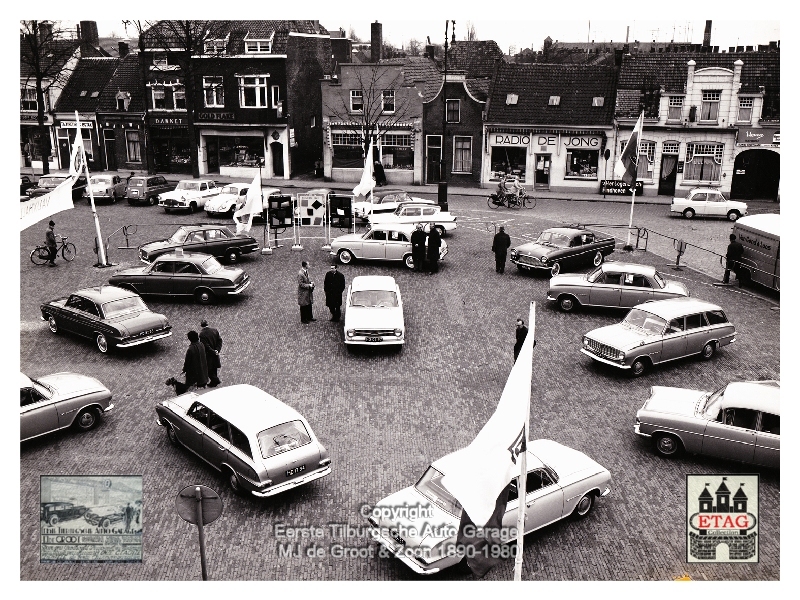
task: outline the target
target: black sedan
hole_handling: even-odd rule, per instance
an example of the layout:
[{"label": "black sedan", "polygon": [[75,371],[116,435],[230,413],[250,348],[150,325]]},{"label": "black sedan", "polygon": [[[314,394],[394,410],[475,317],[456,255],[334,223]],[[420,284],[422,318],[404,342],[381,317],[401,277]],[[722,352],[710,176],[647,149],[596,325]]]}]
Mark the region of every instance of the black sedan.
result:
[{"label": "black sedan", "polygon": [[227,227],[216,225],[185,225],[178,228],[174,234],[168,239],[146,243],[139,247],[139,258],[146,263],[150,263],[157,257],[181,248],[184,252],[198,252],[212,255],[219,258],[223,258],[230,263],[236,263],[242,254],[256,252],[259,248],[257,239],[245,234],[235,235]]},{"label": "black sedan", "polygon": [[136,293],[113,286],[102,286],[78,290],[70,295],[56,299],[41,305],[42,319],[48,322],[51,332],[55,334],[64,331],[92,339],[101,353],[107,353],[112,347],[124,348],[151,342],[172,335],[171,326],[164,315],[151,312],[141,298]]},{"label": "black sedan", "polygon": [[76,505],[70,502],[44,502],[40,504],[40,519],[54,528],[60,522],[77,519],[84,516],[87,510],[86,506]]},{"label": "black sedan", "polygon": [[[51,192],[62,183],[67,180],[70,176],[65,174],[50,174],[46,175],[42,175],[36,185],[26,190],[25,192],[29,198],[41,196]],[[83,196],[87,186],[86,178],[83,174],[77,177],[72,186],[72,196],[73,200],[78,200]]]},{"label": "black sedan", "polygon": [[22,200],[27,199],[27,190],[37,187],[37,182],[33,180],[30,176],[26,175],[20,175],[20,195]]},{"label": "black sedan", "polygon": [[216,258],[207,254],[178,252],[161,255],[148,266],[125,269],[112,276],[109,281],[110,284],[144,295],[192,295],[198,303],[209,304],[219,297],[238,295],[250,285],[250,278],[242,269],[222,266]]},{"label": "black sedan", "polygon": [[603,233],[590,231],[580,226],[568,226],[545,229],[535,241],[513,248],[510,253],[510,260],[521,270],[549,270],[554,277],[565,267],[576,267],[587,265],[599,266],[608,255],[615,251],[615,238]]}]

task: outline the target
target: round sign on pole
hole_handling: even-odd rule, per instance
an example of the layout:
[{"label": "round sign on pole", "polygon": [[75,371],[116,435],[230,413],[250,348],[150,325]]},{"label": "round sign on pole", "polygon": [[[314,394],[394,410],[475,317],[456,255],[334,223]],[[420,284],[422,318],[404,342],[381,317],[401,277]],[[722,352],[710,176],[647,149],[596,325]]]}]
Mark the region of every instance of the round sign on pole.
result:
[{"label": "round sign on pole", "polygon": [[[198,501],[202,503],[202,524],[207,525],[217,520],[223,511],[223,501],[215,491],[208,487],[200,485],[191,485],[182,489],[176,497],[176,509],[180,517],[192,524],[198,524],[197,513],[197,507]],[[198,499],[196,491],[199,487],[201,500]]]}]

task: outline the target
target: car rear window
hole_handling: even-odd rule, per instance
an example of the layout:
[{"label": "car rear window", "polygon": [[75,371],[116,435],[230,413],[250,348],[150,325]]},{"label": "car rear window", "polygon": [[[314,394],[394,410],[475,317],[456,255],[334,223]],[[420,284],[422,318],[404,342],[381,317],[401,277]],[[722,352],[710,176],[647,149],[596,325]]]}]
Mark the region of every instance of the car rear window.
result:
[{"label": "car rear window", "polygon": [[727,318],[723,311],[719,310],[720,311],[707,311],[706,316],[710,325],[722,324],[728,322]]},{"label": "car rear window", "polygon": [[272,427],[263,431],[258,434],[257,438],[262,457],[266,459],[276,455],[306,445],[312,441],[305,426],[301,421],[296,420]]},{"label": "car rear window", "polygon": [[128,185],[134,187],[143,187],[144,183],[144,179],[140,178],[131,178],[129,181]]},{"label": "car rear window", "polygon": [[130,297],[121,299],[105,303],[102,305],[103,313],[107,319],[126,314],[144,311],[148,310],[142,299],[137,296],[132,296]]}]

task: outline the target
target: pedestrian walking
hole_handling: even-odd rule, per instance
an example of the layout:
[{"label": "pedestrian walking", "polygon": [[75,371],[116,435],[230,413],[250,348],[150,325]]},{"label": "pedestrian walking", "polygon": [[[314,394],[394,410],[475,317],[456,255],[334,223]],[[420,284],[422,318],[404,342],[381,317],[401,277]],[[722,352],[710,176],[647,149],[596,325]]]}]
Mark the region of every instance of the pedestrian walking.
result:
[{"label": "pedestrian walking", "polygon": [[438,273],[438,263],[441,244],[441,237],[434,223],[431,224],[427,242],[427,257],[430,273]]},{"label": "pedestrian walking", "polygon": [[377,186],[381,187],[386,185],[387,180],[386,179],[384,167],[380,161],[374,161],[373,170],[373,176],[375,180]]},{"label": "pedestrian walking", "polygon": [[306,261],[302,261],[300,270],[298,273],[298,302],[300,309],[301,323],[306,324],[312,321],[317,321],[313,317],[313,290],[315,285],[310,279],[308,272],[308,268],[311,264]]},{"label": "pedestrian walking", "polygon": [[326,275],[324,281],[324,290],[326,298],[326,304],[331,312],[331,316],[330,320],[338,322],[341,316],[342,295],[346,287],[346,283],[344,275],[338,271],[337,265],[332,264],[329,271]]},{"label": "pedestrian walking", "polygon": [[186,392],[193,386],[200,388],[206,387],[208,380],[208,376],[205,347],[199,340],[199,336],[197,332],[193,330],[187,333],[187,337],[190,343],[186,353],[182,373],[185,373],[185,382],[181,382],[171,376],[165,383],[170,386],[174,387],[177,396]]},{"label": "pedestrian walking", "polygon": [[510,236],[504,231],[504,226],[500,226],[498,231],[493,238],[492,250],[495,254],[496,272],[502,274],[504,271],[508,249],[511,244]]},{"label": "pedestrian walking", "polygon": [[45,235],[45,244],[48,250],[49,258],[48,266],[57,266],[55,262],[57,247],[54,230],[55,224],[54,220],[50,220]]},{"label": "pedestrian walking", "polygon": [[222,339],[217,328],[209,327],[207,320],[203,319],[201,322],[201,329],[199,337],[205,348],[208,373],[210,382],[208,387],[215,387],[221,383],[218,377],[218,370],[221,366],[220,356],[222,345]]},{"label": "pedestrian walking", "polygon": [[421,271],[423,270],[426,251],[426,245],[427,235],[421,223],[417,223],[415,229],[411,235],[412,253],[413,267],[415,271]]},{"label": "pedestrian walking", "polygon": [[515,330],[516,341],[514,347],[514,360],[516,361],[528,333],[528,329],[525,325],[524,320],[519,317],[516,321],[516,332]]},{"label": "pedestrian walking", "polygon": [[741,286],[741,282],[739,272],[740,260],[744,252],[744,248],[742,244],[737,241],[737,237],[735,234],[731,233],[729,237],[730,241],[726,253],[726,264],[722,283],[729,284],[730,272],[733,271],[736,275],[737,282],[740,288]]}]

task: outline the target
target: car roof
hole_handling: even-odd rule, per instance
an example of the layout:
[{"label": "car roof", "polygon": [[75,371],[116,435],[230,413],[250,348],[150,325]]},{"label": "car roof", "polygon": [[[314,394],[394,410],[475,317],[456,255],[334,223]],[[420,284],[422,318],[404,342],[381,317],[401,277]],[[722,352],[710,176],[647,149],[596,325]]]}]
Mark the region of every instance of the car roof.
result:
[{"label": "car roof", "polygon": [[577,234],[590,233],[594,233],[588,230],[568,227],[554,227],[552,228],[548,228],[542,231],[542,233],[547,232],[551,232],[564,234],[570,236]]},{"label": "car roof", "polygon": [[766,412],[780,416],[780,382],[775,380],[762,381],[731,382],[726,388],[722,400],[722,408],[743,408]]},{"label": "car roof", "polygon": [[[446,476],[452,470],[453,466],[461,462],[460,456],[468,450],[468,448],[461,449],[446,455],[432,462],[431,466],[441,472]],[[529,440],[527,447],[527,468],[529,471],[535,468],[544,466],[544,463],[536,456],[535,452],[536,448],[540,445],[539,442],[550,442],[550,440]]]},{"label": "car roof", "polygon": [[622,271],[629,273],[653,276],[656,270],[654,266],[640,264],[611,261],[607,261],[602,264],[603,270],[605,271],[610,269]]},{"label": "car roof", "polygon": [[107,302],[124,298],[133,297],[140,297],[136,293],[111,285],[104,285],[100,286],[80,289],[72,293],[94,301],[101,302]]},{"label": "car roof", "polygon": [[691,188],[690,193],[699,192],[716,192],[723,193],[722,190],[716,189],[718,188],[708,187],[697,187],[692,189]]},{"label": "car roof", "polygon": [[372,193],[373,197],[381,197],[392,194],[404,193],[408,194],[407,191],[400,188],[383,188],[385,189],[375,190],[373,189]]},{"label": "car roof", "polygon": [[411,223],[394,223],[388,222],[386,223],[376,223],[371,225],[370,230],[387,230],[398,231],[411,234],[415,228],[415,224]]},{"label": "car roof", "polygon": [[229,182],[220,187],[235,187],[240,190],[245,187],[249,188],[251,186],[252,182]]},{"label": "car roof", "polygon": [[172,252],[159,255],[153,262],[182,261],[187,261],[195,263],[203,263],[209,258],[213,258],[213,256],[207,253],[191,252],[184,252],[180,255]]},{"label": "car roof", "polygon": [[379,290],[395,291],[396,287],[396,283],[394,278],[390,276],[358,276],[353,278],[351,286],[352,291]]},{"label": "car roof", "polygon": [[705,311],[723,310],[718,305],[691,297],[677,298],[647,302],[639,305],[635,307],[660,317],[666,320],[670,320],[674,318]]},{"label": "car roof", "polygon": [[181,225],[181,229],[182,228],[188,231],[206,230],[213,229],[220,229],[222,228],[227,229],[229,228],[223,225],[211,224],[207,224],[205,225],[201,224],[199,225]]},{"label": "car roof", "polygon": [[427,208],[433,206],[440,208],[442,208],[432,200],[418,199],[407,201],[401,201],[399,204],[400,207],[415,206],[425,207]]}]

